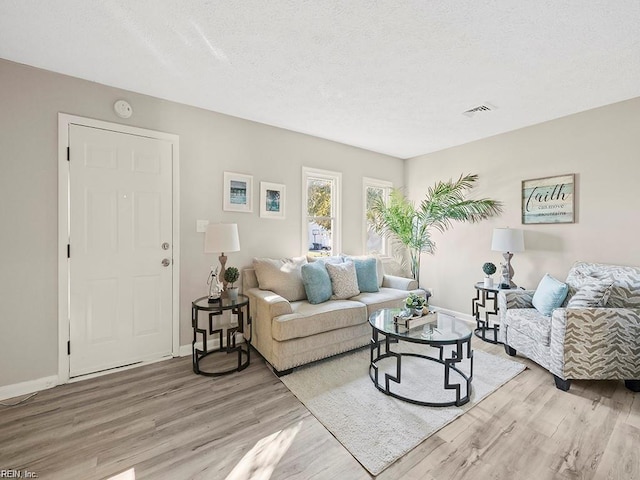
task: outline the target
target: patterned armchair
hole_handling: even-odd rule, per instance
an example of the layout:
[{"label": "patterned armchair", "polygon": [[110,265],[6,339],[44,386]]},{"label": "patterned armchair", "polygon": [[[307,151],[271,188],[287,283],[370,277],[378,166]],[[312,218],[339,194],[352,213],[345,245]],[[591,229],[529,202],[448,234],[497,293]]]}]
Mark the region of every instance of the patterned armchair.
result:
[{"label": "patterned armchair", "polygon": [[[508,290],[499,292],[500,337],[507,353],[512,356],[517,352],[529,358],[548,370],[553,374],[557,388],[567,391],[573,379],[614,379],[625,380],[625,384],[631,391],[640,392],[640,268],[577,262],[569,272],[566,282],[570,289],[562,308],[554,309],[551,316],[544,316],[533,307],[532,299],[535,292],[530,290]],[[605,295],[601,297],[599,306],[580,307],[581,302],[570,301],[572,297],[579,297],[590,289],[585,279],[594,280],[595,276],[596,282],[607,284]]]}]

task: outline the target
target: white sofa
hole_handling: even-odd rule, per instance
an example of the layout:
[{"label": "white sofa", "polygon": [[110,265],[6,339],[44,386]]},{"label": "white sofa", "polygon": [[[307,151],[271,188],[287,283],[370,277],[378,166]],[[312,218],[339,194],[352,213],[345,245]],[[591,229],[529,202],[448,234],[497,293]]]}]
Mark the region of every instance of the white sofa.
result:
[{"label": "white sofa", "polygon": [[[384,274],[383,260],[377,259],[377,282],[380,289],[376,292],[361,293],[348,299],[337,300],[333,299],[313,305],[306,299],[290,301],[271,290],[260,287],[255,268],[243,269],[243,293],[249,297],[252,322],[252,344],[271,366],[278,376],[290,373],[296,367],[367,345],[371,337],[371,328],[368,322],[369,315],[380,308],[401,307],[410,291],[426,296],[426,292],[418,288],[417,282],[413,279]],[[287,277],[280,277],[287,281],[292,280]],[[300,275],[293,271],[292,276]]]}]

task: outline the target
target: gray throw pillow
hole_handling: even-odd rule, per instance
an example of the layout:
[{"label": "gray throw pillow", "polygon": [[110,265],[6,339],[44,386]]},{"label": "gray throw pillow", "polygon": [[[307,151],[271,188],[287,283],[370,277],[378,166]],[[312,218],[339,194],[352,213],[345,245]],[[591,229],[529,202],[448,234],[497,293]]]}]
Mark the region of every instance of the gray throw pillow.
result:
[{"label": "gray throw pillow", "polygon": [[609,280],[600,279],[577,272],[574,278],[571,291],[575,290],[566,305],[567,308],[591,308],[604,307],[608,300],[614,283]]},{"label": "gray throw pillow", "polygon": [[254,258],[253,263],[260,290],[270,290],[289,301],[296,301],[306,299],[306,294],[301,272],[301,267],[308,262],[305,257],[297,257],[293,258],[274,259],[266,258]]}]

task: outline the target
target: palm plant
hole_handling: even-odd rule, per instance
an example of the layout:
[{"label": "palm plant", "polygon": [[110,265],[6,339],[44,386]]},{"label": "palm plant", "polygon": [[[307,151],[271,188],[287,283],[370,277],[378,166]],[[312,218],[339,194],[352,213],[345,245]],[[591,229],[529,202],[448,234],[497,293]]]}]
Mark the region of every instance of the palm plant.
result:
[{"label": "palm plant", "polygon": [[429,188],[424,198],[418,207],[404,196],[401,190],[396,189],[392,191],[387,203],[381,198],[376,199],[368,213],[369,220],[377,233],[408,248],[413,278],[419,282],[420,266],[420,257],[423,252],[433,254],[436,246],[431,237],[432,228],[442,233],[453,226],[453,222],[475,223],[493,216],[498,215],[502,212],[502,202],[487,198],[474,200],[466,198],[468,192],[474,185],[478,177],[475,173],[462,176],[457,180],[441,181]]}]

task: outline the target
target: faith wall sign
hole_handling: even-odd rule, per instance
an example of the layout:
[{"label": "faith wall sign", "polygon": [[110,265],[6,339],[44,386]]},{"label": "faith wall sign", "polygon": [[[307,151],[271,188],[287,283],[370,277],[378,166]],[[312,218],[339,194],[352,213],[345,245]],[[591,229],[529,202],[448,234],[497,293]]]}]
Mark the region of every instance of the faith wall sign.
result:
[{"label": "faith wall sign", "polygon": [[522,181],[522,224],[531,224],[574,223],[575,197],[575,174],[527,180]]}]

